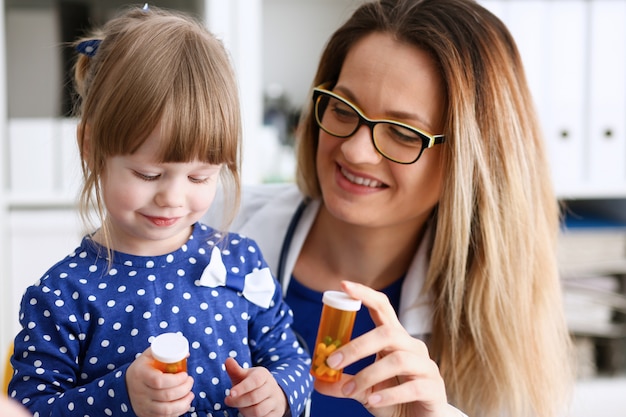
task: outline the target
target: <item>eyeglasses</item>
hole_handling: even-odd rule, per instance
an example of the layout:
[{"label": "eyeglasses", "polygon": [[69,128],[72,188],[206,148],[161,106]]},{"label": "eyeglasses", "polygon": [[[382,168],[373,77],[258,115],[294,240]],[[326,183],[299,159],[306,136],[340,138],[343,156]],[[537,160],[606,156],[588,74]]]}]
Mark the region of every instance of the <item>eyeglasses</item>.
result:
[{"label": "eyeglasses", "polygon": [[326,89],[323,85],[313,89],[313,97],[316,122],[321,129],[330,135],[340,138],[347,138],[353,135],[363,124],[370,128],[372,141],[375,148],[382,156],[394,162],[402,164],[411,164],[417,161],[425,149],[444,142],[444,135],[432,135],[406,124],[391,120],[370,120],[356,106],[340,96]]}]

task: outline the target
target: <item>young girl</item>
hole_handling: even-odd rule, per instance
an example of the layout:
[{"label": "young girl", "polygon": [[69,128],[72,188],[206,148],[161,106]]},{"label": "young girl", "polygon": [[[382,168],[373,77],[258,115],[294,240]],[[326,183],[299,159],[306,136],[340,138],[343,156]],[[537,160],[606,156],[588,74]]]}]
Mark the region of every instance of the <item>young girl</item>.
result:
[{"label": "young girl", "polygon": [[[14,374],[8,390],[36,415],[125,416],[238,416],[297,416],[303,409],[312,387],[308,371],[310,361],[291,331],[292,315],[255,242],[237,234],[223,234],[198,222],[214,200],[219,176],[235,185],[233,207],[238,203],[240,126],[237,88],[225,48],[201,24],[181,15],[153,8],[130,10],[106,24],[101,32],[80,42],[75,75],[80,104],[78,139],[84,177],[80,209],[85,218],[94,207],[102,226],[85,237],[75,251],[52,267],[23,297],[20,318],[23,329],[15,339]],[[165,374],[155,368],[150,343],[157,335],[167,332],[182,333],[189,341],[188,372]]]}]

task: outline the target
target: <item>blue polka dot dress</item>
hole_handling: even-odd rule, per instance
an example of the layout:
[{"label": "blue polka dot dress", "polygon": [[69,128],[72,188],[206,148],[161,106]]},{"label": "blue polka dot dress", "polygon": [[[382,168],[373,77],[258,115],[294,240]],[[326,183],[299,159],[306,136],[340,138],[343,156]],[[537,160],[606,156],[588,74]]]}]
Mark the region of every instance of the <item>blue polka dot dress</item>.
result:
[{"label": "blue polka dot dress", "polygon": [[194,378],[192,409],[184,416],[237,416],[239,411],[227,407],[224,402],[232,385],[223,365],[226,357],[234,357],[242,367],[263,366],[270,370],[287,397],[292,417],[300,414],[313,387],[309,373],[310,358],[300,346],[291,329],[292,312],[282,299],[280,287],[270,272],[255,242],[237,234],[221,235],[213,229],[198,223],[187,243],[177,251],[157,257],[136,256],[115,252],[110,267],[104,249],[86,236],[74,252],[51,268],[36,284],[28,288],[22,300],[20,318],[23,329],[15,338],[15,353],[12,362],[15,372],[9,387],[9,394],[23,403],[37,416],[134,416],[125,384],[126,371],[131,362],[148,347],[155,336],[165,332],[180,332],[189,339],[188,373]]}]

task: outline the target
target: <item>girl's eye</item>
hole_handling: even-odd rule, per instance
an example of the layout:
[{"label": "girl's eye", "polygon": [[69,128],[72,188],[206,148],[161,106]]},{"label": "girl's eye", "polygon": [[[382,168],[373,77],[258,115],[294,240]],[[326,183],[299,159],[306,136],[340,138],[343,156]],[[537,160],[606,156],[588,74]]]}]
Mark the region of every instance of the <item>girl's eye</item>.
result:
[{"label": "girl's eye", "polygon": [[134,170],[134,175],[141,179],[145,181],[153,181],[157,180],[160,176],[160,174],[155,175],[151,175],[145,174],[135,171]]},{"label": "girl's eye", "polygon": [[188,178],[190,182],[198,184],[203,184],[209,181],[210,177],[190,177],[192,176],[188,177]]}]

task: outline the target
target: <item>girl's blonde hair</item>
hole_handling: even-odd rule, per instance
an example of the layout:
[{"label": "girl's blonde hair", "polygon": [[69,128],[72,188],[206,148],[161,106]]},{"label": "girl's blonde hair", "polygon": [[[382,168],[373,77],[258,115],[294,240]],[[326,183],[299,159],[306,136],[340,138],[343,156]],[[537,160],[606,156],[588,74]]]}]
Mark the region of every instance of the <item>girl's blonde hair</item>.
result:
[{"label": "girl's blonde hair", "polygon": [[240,164],[241,125],[238,89],[228,54],[222,44],[201,23],[182,13],[152,7],[148,10],[136,8],[129,9],[89,36],[77,41],[76,45],[88,40],[101,41],[92,57],[79,53],[74,70],[77,99],[76,113],[79,118],[78,140],[84,180],[80,196],[80,212],[86,223],[91,224],[90,212],[95,209],[108,244],[108,235],[100,179],[108,157],[134,153],[160,123],[161,136],[169,139],[156,157],[161,162],[186,162],[198,160],[212,164],[223,164],[222,180],[231,183],[233,191],[228,198],[231,216],[224,221],[229,224],[239,204],[240,188],[239,168]]},{"label": "girl's blonde hair", "polygon": [[[346,54],[358,40],[373,32],[384,32],[430,53],[438,66],[446,91],[444,162],[447,168],[441,200],[432,216],[436,230],[425,289],[433,295],[434,316],[429,351],[440,367],[450,401],[472,416],[551,417],[564,414],[573,381],[573,363],[569,335],[564,318],[556,256],[556,243],[559,227],[559,206],[551,185],[550,173],[541,132],[517,47],[508,30],[498,18],[472,0],[382,0],[361,5],[346,23],[333,34],[325,48],[313,84],[337,83]],[[301,120],[298,147],[298,183],[305,196],[322,198],[315,163],[319,130],[309,105]]]}]

